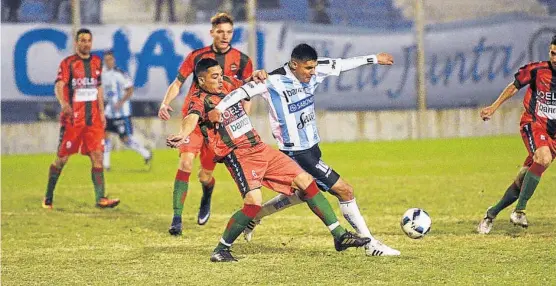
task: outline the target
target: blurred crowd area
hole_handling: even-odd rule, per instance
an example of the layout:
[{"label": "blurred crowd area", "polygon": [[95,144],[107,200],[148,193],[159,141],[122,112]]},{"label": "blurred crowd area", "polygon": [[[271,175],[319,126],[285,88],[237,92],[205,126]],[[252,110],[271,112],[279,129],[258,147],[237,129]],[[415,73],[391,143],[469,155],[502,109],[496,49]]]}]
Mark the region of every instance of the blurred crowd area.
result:
[{"label": "blurred crowd area", "polygon": [[[288,21],[296,23],[314,23],[318,24],[391,29],[411,27],[413,20],[413,0],[257,0],[257,21]],[[173,23],[206,23],[212,14],[218,11],[225,11],[231,13],[237,22],[246,21],[246,0],[98,0],[81,0],[81,24],[122,24],[158,22]],[[423,0],[427,23],[438,23],[469,19],[496,14],[519,12],[539,16],[556,15],[556,0],[469,0],[463,1]],[[72,0],[2,0],[2,22],[36,22],[66,24],[72,22],[71,4]]]}]

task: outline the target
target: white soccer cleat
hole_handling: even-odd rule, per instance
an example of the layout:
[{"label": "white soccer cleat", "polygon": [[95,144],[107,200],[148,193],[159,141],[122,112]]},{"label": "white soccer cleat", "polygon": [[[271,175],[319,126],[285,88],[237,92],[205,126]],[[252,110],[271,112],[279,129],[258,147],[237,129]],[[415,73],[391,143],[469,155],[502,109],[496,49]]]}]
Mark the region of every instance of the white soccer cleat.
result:
[{"label": "white soccer cleat", "polygon": [[477,232],[480,234],[488,234],[492,230],[494,218],[490,218],[488,215],[488,210],[491,208],[489,207],[486,212],[484,218],[482,219],[477,227]]},{"label": "white soccer cleat", "polygon": [[527,228],[528,226],[528,222],[525,213],[521,211],[515,211],[515,210],[511,213],[510,218],[510,222],[511,222],[515,225],[520,226],[524,228]]},{"label": "white soccer cleat", "polygon": [[374,239],[366,245],[365,246],[366,255],[369,256],[399,256],[401,253],[397,250],[390,247],[375,239]]},{"label": "white soccer cleat", "polygon": [[252,220],[243,231],[244,237],[244,239],[248,242],[250,242],[252,240],[253,236],[253,232],[256,225],[260,224],[260,220]]}]

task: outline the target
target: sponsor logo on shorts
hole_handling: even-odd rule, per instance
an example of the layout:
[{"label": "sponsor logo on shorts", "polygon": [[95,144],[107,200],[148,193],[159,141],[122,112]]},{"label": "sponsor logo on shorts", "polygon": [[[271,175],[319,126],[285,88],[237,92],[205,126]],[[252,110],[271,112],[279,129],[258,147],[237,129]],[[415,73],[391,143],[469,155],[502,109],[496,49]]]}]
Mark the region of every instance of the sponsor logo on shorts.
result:
[{"label": "sponsor logo on shorts", "polygon": [[251,173],[252,173],[252,177],[255,179],[259,178],[258,177],[257,172],[256,174],[255,170],[252,170]]}]

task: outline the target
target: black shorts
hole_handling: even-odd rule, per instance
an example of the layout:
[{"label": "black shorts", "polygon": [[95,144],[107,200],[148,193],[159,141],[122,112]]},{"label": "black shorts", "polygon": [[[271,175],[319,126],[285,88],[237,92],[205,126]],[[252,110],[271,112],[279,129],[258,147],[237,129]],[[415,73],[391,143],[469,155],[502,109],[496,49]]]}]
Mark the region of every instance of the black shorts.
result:
[{"label": "black shorts", "polygon": [[130,136],[133,134],[133,127],[131,122],[130,117],[123,117],[121,118],[107,118],[106,121],[106,132],[109,132],[118,134],[120,138],[122,138]]},{"label": "black shorts", "polygon": [[301,151],[288,151],[280,150],[287,155],[299,164],[301,168],[314,177],[319,188],[323,191],[329,191],[332,187],[339,179],[340,175],[325,163],[321,159],[322,154],[318,144],[316,144],[309,149]]}]

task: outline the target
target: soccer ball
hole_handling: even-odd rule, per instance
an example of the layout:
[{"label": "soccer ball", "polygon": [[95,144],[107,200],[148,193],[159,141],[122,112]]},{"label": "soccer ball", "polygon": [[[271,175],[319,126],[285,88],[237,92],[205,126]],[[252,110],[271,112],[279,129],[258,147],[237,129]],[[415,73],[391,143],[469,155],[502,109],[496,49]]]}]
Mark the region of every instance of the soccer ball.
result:
[{"label": "soccer ball", "polygon": [[417,208],[410,208],[404,213],[400,223],[402,229],[407,236],[413,239],[419,239],[425,236],[430,230],[432,222],[430,217],[427,212],[421,209]]}]

